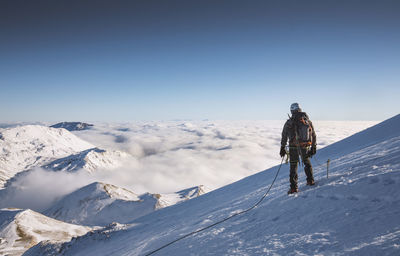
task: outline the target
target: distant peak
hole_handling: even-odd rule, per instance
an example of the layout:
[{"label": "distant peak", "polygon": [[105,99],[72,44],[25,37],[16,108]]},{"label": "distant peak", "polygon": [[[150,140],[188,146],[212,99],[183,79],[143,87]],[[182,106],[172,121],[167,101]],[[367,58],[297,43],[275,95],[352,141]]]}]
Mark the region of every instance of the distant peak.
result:
[{"label": "distant peak", "polygon": [[76,131],[85,130],[89,129],[95,125],[91,124],[90,124],[82,122],[62,122],[55,124],[49,127],[56,128],[63,128],[69,131]]},{"label": "distant peak", "polygon": [[183,198],[188,198],[188,199],[199,196],[206,193],[205,189],[203,185],[198,185],[200,186],[197,186],[186,189],[176,192],[179,195]]}]

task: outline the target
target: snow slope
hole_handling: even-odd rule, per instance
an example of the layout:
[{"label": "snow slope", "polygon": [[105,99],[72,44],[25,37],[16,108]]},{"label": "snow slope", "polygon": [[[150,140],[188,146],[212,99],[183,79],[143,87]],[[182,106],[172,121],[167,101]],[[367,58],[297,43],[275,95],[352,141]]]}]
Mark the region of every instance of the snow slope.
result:
[{"label": "snow slope", "polygon": [[397,115],[374,126],[368,128],[361,132],[356,133],[344,139],[332,144],[328,147],[320,150],[318,156],[322,161],[330,157],[339,157],[370,145],[373,145],[384,140],[395,137],[396,136],[400,136],[400,128],[399,123],[400,115]]},{"label": "snow slope", "polygon": [[[320,153],[324,158],[331,157],[330,179],[325,178],[325,165],[318,166],[314,161],[315,178],[318,182],[315,187],[306,187],[304,173],[300,172],[300,193],[293,196],[285,195],[288,188],[288,165],[284,165],[270,193],[260,205],[244,215],[240,215],[200,233],[186,238],[161,250],[154,255],[400,255],[400,196],[398,192],[400,180],[400,139],[399,130],[391,127],[400,127],[400,114],[389,120],[334,145],[328,147]],[[181,236],[220,220],[236,212],[246,209],[259,200],[272,181],[278,167],[274,167],[189,201],[159,210],[135,220],[130,226],[94,232],[91,236],[83,236],[71,242],[60,244],[40,244],[30,249],[25,255],[55,255],[59,253],[66,255],[143,255]]]},{"label": "snow slope", "polygon": [[10,209],[0,209],[0,255],[21,255],[24,251],[42,241],[49,240],[63,242],[68,241],[75,236],[80,236],[88,232],[92,228],[69,224],[54,220],[36,212],[30,210]]},{"label": "snow slope", "polygon": [[60,220],[71,223],[83,225],[99,225],[104,226],[113,222],[126,223],[161,208],[196,197],[204,193],[202,187],[193,188],[166,195],[145,193],[147,194],[138,195],[126,189],[118,187],[113,185],[95,182],[77,190],[67,195],[53,204],[51,208],[43,212],[47,216]]},{"label": "snow slope", "polygon": [[89,172],[93,172],[98,169],[115,169],[121,166],[124,160],[128,158],[129,154],[119,151],[108,151],[96,148],[90,148],[92,149],[85,150],[75,154],[70,155],[66,157],[57,159],[41,167],[45,169],[49,169],[59,171],[76,171],[80,169],[84,169]]},{"label": "snow slope", "polygon": [[73,134],[64,129],[58,129],[35,125],[26,125],[17,127],[5,129],[0,129],[0,188],[2,188],[8,179],[18,173],[46,163],[52,160],[70,155],[94,147],[93,145],[77,137]]}]

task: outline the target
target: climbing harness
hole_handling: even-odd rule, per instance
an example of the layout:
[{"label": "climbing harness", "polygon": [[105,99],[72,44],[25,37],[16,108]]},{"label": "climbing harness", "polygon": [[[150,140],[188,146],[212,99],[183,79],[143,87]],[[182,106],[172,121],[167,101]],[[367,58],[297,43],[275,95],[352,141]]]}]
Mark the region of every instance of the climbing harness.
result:
[{"label": "climbing harness", "polygon": [[236,216],[246,213],[250,211],[259,205],[265,198],[268,194],[275,182],[277,178],[283,163],[284,159],[282,156],[282,160],[274,178],[271,184],[267,190],[257,203],[252,206],[249,208],[240,212],[234,214],[219,221],[207,226],[192,232],[184,235],[160,247],[144,255],[147,256],[151,255],[185,238],[208,229],[226,221]]}]

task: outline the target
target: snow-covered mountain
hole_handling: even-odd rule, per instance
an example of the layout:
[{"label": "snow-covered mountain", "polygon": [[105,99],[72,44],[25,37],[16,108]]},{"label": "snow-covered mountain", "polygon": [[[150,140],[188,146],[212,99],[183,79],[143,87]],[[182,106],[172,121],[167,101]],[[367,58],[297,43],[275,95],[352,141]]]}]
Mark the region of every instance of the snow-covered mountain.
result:
[{"label": "snow-covered mountain", "polygon": [[127,153],[121,151],[107,150],[100,149],[89,143],[79,138],[70,132],[64,129],[59,129],[36,125],[27,125],[4,129],[0,129],[0,190],[12,178],[19,173],[33,169],[35,167],[41,167],[45,169],[59,171],[75,171],[83,169],[91,173],[98,169],[115,169],[121,166],[125,161],[129,159],[133,161],[132,156]]},{"label": "snow-covered mountain", "polygon": [[56,128],[63,128],[69,131],[76,131],[85,130],[89,129],[95,125],[81,122],[60,122],[62,123],[58,123],[51,126],[49,127]]},{"label": "snow-covered mountain", "polygon": [[45,211],[44,214],[50,217],[70,223],[85,225],[107,225],[113,222],[126,223],[163,207],[169,206],[198,196],[204,193],[202,186],[185,190],[170,194],[153,194],[147,193],[142,195],[138,195],[129,190],[112,185],[98,182],[95,182],[69,194],[53,204],[52,207]]},{"label": "snow-covered mountain", "polygon": [[182,190],[175,193],[163,194],[155,194],[155,195],[158,199],[157,206],[156,204],[156,209],[158,209],[173,205],[187,200],[195,198],[208,192],[209,192],[209,189],[205,188],[203,185],[199,185],[201,186],[198,186]]},{"label": "snow-covered mountain", "polygon": [[48,240],[62,242],[69,241],[73,237],[80,236],[93,229],[92,228],[65,223],[47,217],[31,210],[9,209],[0,209],[0,255],[20,255],[29,248],[42,241]]},{"label": "snow-covered mountain", "polygon": [[102,149],[96,148],[91,148],[69,156],[57,159],[41,167],[45,169],[60,171],[76,171],[80,169],[84,169],[88,171],[88,172],[92,172],[98,169],[114,169],[120,167],[125,159],[129,157],[129,154],[121,151],[107,151]]},{"label": "snow-covered mountain", "polygon": [[58,129],[37,125],[26,125],[12,128],[0,129],[0,188],[2,188],[8,179],[9,179],[19,172],[25,171],[37,166],[40,166],[53,160],[71,155],[94,147],[93,145],[81,139],[64,129]]},{"label": "snow-covered mountain", "polygon": [[[272,189],[264,200],[255,208],[243,214],[165,247],[153,255],[400,255],[400,195],[398,191],[400,180],[400,129],[392,129],[400,126],[400,114],[374,127],[321,150],[313,159],[314,169],[317,185],[313,187],[306,187],[304,174],[300,170],[300,193],[289,197],[286,193],[289,186],[288,176],[289,166],[284,164]],[[252,206],[260,199],[274,179],[278,166],[276,166],[189,201],[159,210],[136,219],[128,226],[98,231],[67,243],[50,243],[38,245],[30,249],[25,255],[54,255],[62,251],[62,255],[145,255],[184,235],[207,226]],[[331,159],[329,178],[326,178],[326,166],[322,160]]]}]

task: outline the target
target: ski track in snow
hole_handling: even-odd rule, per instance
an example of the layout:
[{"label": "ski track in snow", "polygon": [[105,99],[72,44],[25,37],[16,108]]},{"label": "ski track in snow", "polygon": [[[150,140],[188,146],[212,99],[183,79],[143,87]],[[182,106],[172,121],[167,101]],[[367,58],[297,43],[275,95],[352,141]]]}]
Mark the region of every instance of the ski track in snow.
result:
[{"label": "ski track in snow", "polygon": [[[317,155],[313,160],[316,185],[312,187],[305,186],[305,175],[299,167],[299,185],[300,193],[288,196],[286,192],[289,186],[288,178],[289,166],[284,165],[274,186],[265,200],[253,210],[243,215],[237,216],[219,225],[173,244],[154,255],[400,255],[400,196],[398,192],[400,181],[400,135],[398,129],[392,136],[378,143],[359,149],[359,144],[351,153],[331,159],[329,180],[326,176],[325,158],[319,160]],[[131,225],[121,229],[107,229],[96,231],[63,244],[41,244],[30,249],[25,255],[53,255],[59,253],[66,255],[143,255],[181,236],[215,222],[253,205],[264,194],[275,174],[277,167],[269,169],[181,204],[165,208],[137,219]],[[400,125],[400,116],[396,116],[388,123]],[[349,151],[350,143],[342,150]],[[383,128],[380,133],[386,133]],[[320,160],[322,165],[317,165]]]}]

